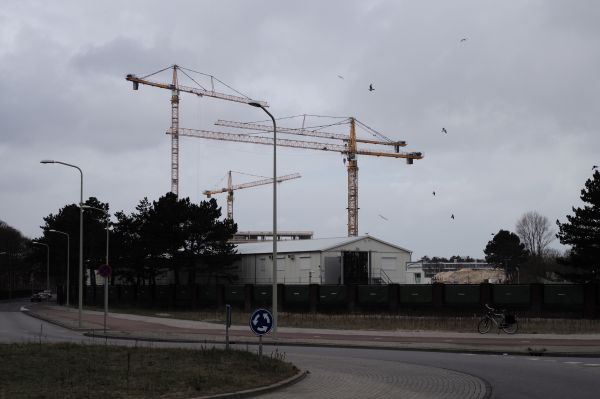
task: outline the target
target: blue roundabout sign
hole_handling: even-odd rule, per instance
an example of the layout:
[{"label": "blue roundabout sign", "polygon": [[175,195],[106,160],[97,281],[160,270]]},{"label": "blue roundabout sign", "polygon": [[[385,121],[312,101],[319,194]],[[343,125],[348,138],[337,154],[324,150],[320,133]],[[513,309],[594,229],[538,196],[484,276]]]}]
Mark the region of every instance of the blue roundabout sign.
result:
[{"label": "blue roundabout sign", "polygon": [[252,331],[255,335],[261,336],[267,334],[272,330],[273,324],[273,318],[271,312],[265,309],[255,309],[250,318],[249,324]]}]

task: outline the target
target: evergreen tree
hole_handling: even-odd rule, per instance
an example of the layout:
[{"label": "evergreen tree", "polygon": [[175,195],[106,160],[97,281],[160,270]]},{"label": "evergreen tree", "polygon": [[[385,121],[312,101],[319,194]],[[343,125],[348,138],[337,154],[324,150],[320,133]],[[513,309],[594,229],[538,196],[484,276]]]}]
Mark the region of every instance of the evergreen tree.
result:
[{"label": "evergreen tree", "polygon": [[566,263],[571,269],[562,275],[574,281],[586,281],[599,278],[600,268],[600,171],[595,171],[591,179],[586,180],[585,186],[581,191],[581,200],[587,204],[580,208],[571,208],[575,215],[567,215],[567,222],[563,223],[556,221],[559,229],[557,236],[562,244],[571,246],[570,255]]},{"label": "evergreen tree", "polygon": [[511,232],[504,230],[500,230],[491,241],[489,241],[484,250],[485,258],[488,263],[494,263],[503,265],[508,281],[514,281],[515,274],[517,267],[525,262],[527,258],[527,253],[524,246],[517,235]]}]

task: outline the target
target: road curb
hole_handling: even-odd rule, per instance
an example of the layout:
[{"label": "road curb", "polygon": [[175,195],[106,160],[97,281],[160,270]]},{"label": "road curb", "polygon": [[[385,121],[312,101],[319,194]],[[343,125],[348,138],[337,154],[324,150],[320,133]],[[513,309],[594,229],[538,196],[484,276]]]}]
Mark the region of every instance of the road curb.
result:
[{"label": "road curb", "polygon": [[41,315],[30,309],[22,310],[20,311],[32,317],[49,323],[67,329],[80,332],[94,330],[90,328],[80,328],[71,326],[51,318]]},{"label": "road curb", "polygon": [[229,393],[197,397],[191,398],[192,399],[219,399],[242,398],[252,397],[256,395],[260,395],[275,391],[294,384],[300,381],[306,377],[310,373],[307,369],[303,371],[299,371],[296,375],[284,380],[267,386]]},{"label": "road curb", "polygon": [[[559,352],[545,351],[541,352],[535,351],[523,351],[495,350],[487,349],[483,350],[467,348],[446,348],[424,347],[419,348],[411,347],[401,347],[381,346],[374,344],[370,345],[348,344],[336,342],[329,343],[299,342],[293,342],[280,341],[276,342],[268,341],[263,341],[263,346],[298,346],[332,348],[359,349],[386,350],[424,352],[455,353],[463,353],[487,355],[526,356],[576,357],[588,357],[593,358],[600,357],[600,353],[586,352]],[[107,334],[92,331],[83,334],[88,337],[148,342],[186,343],[195,344],[224,344],[224,340],[206,339],[190,339],[149,337],[135,336],[124,336],[113,334]],[[254,340],[230,340],[230,345],[259,345]]]}]

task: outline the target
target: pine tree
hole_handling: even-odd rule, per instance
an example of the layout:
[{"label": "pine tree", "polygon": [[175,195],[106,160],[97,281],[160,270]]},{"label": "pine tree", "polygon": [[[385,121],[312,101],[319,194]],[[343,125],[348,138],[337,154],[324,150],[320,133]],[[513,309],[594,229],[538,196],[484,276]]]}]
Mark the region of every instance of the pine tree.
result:
[{"label": "pine tree", "polygon": [[599,278],[600,266],[600,172],[595,171],[591,179],[586,180],[585,187],[581,191],[581,200],[587,204],[580,208],[572,208],[574,215],[567,215],[568,222],[564,223],[556,222],[559,229],[557,236],[562,244],[571,246],[571,253],[568,261],[568,265],[571,269],[570,278],[585,281]]},{"label": "pine tree", "polygon": [[504,230],[500,230],[486,246],[484,250],[485,258],[488,263],[503,264],[508,281],[514,281],[517,268],[527,260],[527,253],[524,244],[521,243],[519,237],[514,233]]}]

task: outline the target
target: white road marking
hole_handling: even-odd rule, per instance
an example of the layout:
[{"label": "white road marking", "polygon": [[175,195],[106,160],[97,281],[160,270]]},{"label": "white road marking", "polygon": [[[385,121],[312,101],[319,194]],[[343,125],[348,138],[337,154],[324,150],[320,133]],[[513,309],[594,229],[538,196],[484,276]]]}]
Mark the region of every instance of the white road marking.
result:
[{"label": "white road marking", "polygon": [[527,358],[527,360],[533,361],[537,361],[541,359],[537,358]]},{"label": "white road marking", "polygon": [[594,367],[600,367],[600,364],[594,364],[586,363],[588,364],[583,364],[583,366]]},{"label": "white road marking", "polygon": [[567,364],[580,364],[583,362],[577,361],[568,361],[563,363]]}]

